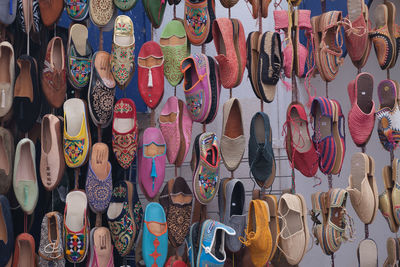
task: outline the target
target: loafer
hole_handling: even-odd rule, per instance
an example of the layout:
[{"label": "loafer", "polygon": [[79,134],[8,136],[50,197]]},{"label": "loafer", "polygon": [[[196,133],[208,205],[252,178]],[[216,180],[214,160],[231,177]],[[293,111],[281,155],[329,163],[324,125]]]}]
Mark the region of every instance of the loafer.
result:
[{"label": "loafer", "polygon": [[245,149],[245,139],[243,126],[241,105],[238,98],[230,98],[223,106],[223,117],[222,132],[220,148],[221,150],[221,156],[223,160],[225,166],[229,171],[233,171],[237,169],[243,157]]},{"label": "loafer", "polygon": [[135,47],[134,26],[132,21],[129,16],[121,15],[116,18],[114,25],[113,41],[111,51],[111,65],[112,73],[114,77],[116,82],[120,88],[124,89],[128,85],[132,78],[135,70],[135,64],[134,60],[135,58],[134,51]]},{"label": "loafer", "polygon": [[88,158],[89,151],[91,146],[91,142],[90,131],[87,114],[86,104],[80,99],[76,98],[71,98],[64,102],[63,106],[64,112],[64,155],[65,161],[69,168],[74,168],[79,167],[83,165],[87,162]]},{"label": "loafer", "polygon": [[268,115],[262,112],[257,112],[253,117],[251,121],[249,142],[248,149],[248,153],[250,170],[254,178],[259,186],[262,187],[263,186],[267,188],[273,184],[275,177],[276,167],[273,149],[272,146],[272,133]]},{"label": "loafer", "polygon": [[94,54],[93,59],[93,63],[94,67],[91,73],[91,77],[89,85],[88,96],[88,100],[89,112],[91,116],[92,120],[96,126],[107,127],[111,123],[113,111],[115,94],[115,81],[113,76],[111,72],[111,67],[109,63],[111,58],[110,54],[103,51],[99,51]]},{"label": "loafer", "polygon": [[89,13],[91,21],[98,27],[103,27],[107,25],[112,19],[114,12],[115,8],[113,2],[113,0],[90,0],[89,3]]},{"label": "loafer", "polygon": [[39,194],[38,184],[36,174],[36,160],[35,145],[31,140],[27,138],[22,138],[18,143],[16,148],[14,164],[13,187],[16,198],[21,207],[23,211],[29,215],[32,214],[36,206]]},{"label": "loafer", "polygon": [[217,194],[220,182],[219,172],[220,156],[218,140],[217,136],[211,132],[207,132],[197,135],[193,145],[192,163],[193,175],[192,185],[194,194],[196,198],[201,204],[205,205],[211,202]]},{"label": "loafer", "polygon": [[42,119],[41,130],[41,147],[40,170],[40,175],[44,186],[47,191],[51,191],[57,187],[61,180],[64,173],[65,167],[65,163],[63,153],[63,148],[61,132],[61,123],[58,117],[54,115],[50,114],[46,114]]},{"label": "loafer", "polygon": [[70,19],[74,21],[82,21],[86,19],[89,13],[89,1],[87,0],[65,0],[65,4],[67,13]]},{"label": "loafer", "polygon": [[136,203],[133,203],[133,186],[131,182],[125,181],[119,181],[114,188],[110,204],[107,211],[107,217],[108,223],[115,248],[122,257],[130,253],[131,249],[132,249],[137,235],[139,231],[136,225],[134,215],[135,207]]},{"label": "loafer", "polygon": [[88,30],[85,25],[77,23],[71,26],[69,30],[68,49],[67,48],[68,58],[68,78],[69,82],[75,89],[80,90],[86,87],[89,83],[91,74],[92,64],[93,51],[91,46],[88,40]]},{"label": "loafer", "polygon": [[366,267],[370,266],[373,267],[378,267],[378,252],[377,245],[373,239],[368,238],[363,240],[359,243],[357,250],[357,254],[358,262],[360,267]]},{"label": "loafer", "polygon": [[50,212],[46,213],[42,220],[41,229],[40,243],[38,251],[39,257],[39,266],[48,266],[46,267],[54,266],[58,267],[65,266],[64,250],[63,245],[63,220],[62,215],[58,212]]},{"label": "loafer", "polygon": [[167,1],[163,0],[143,0],[143,4],[146,14],[154,28],[159,28],[162,22]]},{"label": "loafer", "polygon": [[156,108],[160,102],[164,93],[164,57],[161,48],[159,44],[153,41],[149,41],[143,44],[139,52],[138,59],[138,86],[139,92],[143,100],[148,107],[152,109]]},{"label": "loafer", "polygon": [[180,64],[184,58],[188,57],[190,53],[190,49],[188,45],[188,40],[183,23],[178,20],[172,20],[165,26],[161,35],[160,40],[160,45],[162,52],[164,56],[164,73],[165,77],[171,86],[175,87],[182,81],[183,75],[180,70]]},{"label": "loafer", "polygon": [[1,12],[0,13],[0,22],[6,25],[9,25],[13,23],[16,17],[17,9],[17,1],[12,1],[12,2],[8,0],[2,0],[4,1],[0,1],[0,8]]},{"label": "loafer", "polygon": [[146,207],[144,221],[143,235],[142,248],[142,253],[144,261],[147,266],[163,266],[166,261],[168,252],[168,229],[164,210],[160,204],[155,202],[150,202]]},{"label": "loafer", "polygon": [[12,45],[8,41],[4,41],[0,43],[0,68],[4,75],[0,81],[1,90],[0,101],[0,117],[4,117],[10,110],[12,106],[13,102],[14,92],[15,76],[14,57],[14,50]]},{"label": "loafer", "polygon": [[134,160],[134,159],[137,148],[138,130],[137,120],[136,113],[136,108],[135,104],[131,99],[127,98],[122,98],[118,100],[114,107],[113,117],[112,136],[112,145],[115,156],[120,166],[127,170]]},{"label": "loafer", "polygon": [[0,225],[3,227],[0,227],[0,248],[2,252],[0,259],[0,266],[11,266],[12,257],[14,248],[14,237],[13,224],[10,207],[8,199],[4,195],[0,195]]},{"label": "loafer", "polygon": [[7,194],[12,183],[13,168],[14,152],[14,139],[12,133],[7,129],[0,127],[0,194]]},{"label": "loafer", "polygon": [[[224,225],[224,224],[214,220],[208,219],[202,223],[200,236],[199,243],[199,247],[197,259],[197,266],[206,266],[210,265],[215,266],[224,266],[224,262],[226,261],[226,255],[224,245],[224,241],[219,242],[220,240],[224,240],[227,235],[232,236],[236,234],[235,230],[228,226]],[[215,251],[212,249],[215,248]]]},{"label": "loafer", "polygon": [[64,9],[64,1],[62,0],[50,0],[52,1],[39,0],[40,15],[43,23],[46,27],[51,28],[53,27],[60,17]]},{"label": "loafer", "polygon": [[35,267],[37,266],[36,262],[35,245],[35,241],[32,235],[31,235],[27,233],[21,233],[16,237],[15,242],[15,247],[13,259],[13,267],[17,267],[22,265],[28,267]]},{"label": "loafer", "polygon": [[88,171],[86,181],[85,190],[87,194],[88,202],[91,209],[94,213],[103,213],[107,209],[111,199],[112,191],[112,168],[110,163],[108,160],[108,156],[109,154],[107,145],[103,143],[97,143],[92,146],[91,157],[88,166]]},{"label": "loafer", "polygon": [[166,148],[166,144],[163,136],[161,132],[158,128],[148,127],[144,132],[142,137],[140,141],[138,153],[139,178],[139,182],[147,197],[151,199],[155,197],[159,191],[163,183],[165,176]]},{"label": "loafer", "polygon": [[87,209],[87,199],[86,194],[82,191],[78,190],[74,190],[69,192],[66,197],[66,203],[64,213],[64,246],[65,250],[66,258],[69,262],[76,264],[82,262],[85,258],[88,251],[89,245],[89,225]]},{"label": "loafer", "polygon": [[104,264],[102,266],[110,267],[114,267],[113,246],[111,240],[111,235],[109,229],[105,227],[94,227],[90,232],[90,251],[87,262],[87,267],[93,267],[100,266],[100,264]]},{"label": "loafer", "polygon": [[187,36],[191,44],[199,46],[206,42],[207,39],[211,30],[212,23],[209,12],[208,4],[208,0],[185,0],[185,20],[183,20],[184,25]]}]

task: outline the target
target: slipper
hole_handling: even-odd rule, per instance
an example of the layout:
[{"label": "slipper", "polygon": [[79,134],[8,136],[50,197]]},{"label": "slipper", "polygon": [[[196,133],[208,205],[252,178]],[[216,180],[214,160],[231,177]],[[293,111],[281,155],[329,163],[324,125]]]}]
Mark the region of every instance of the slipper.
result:
[{"label": "slipper", "polygon": [[242,81],[243,75],[245,69],[246,63],[246,43],[244,31],[243,26],[240,20],[236,19],[231,19],[233,27],[233,40],[234,46],[238,61],[239,71],[236,82],[235,83],[233,87],[235,87],[239,86]]},{"label": "slipper", "polygon": [[320,57],[321,51],[321,40],[322,34],[319,29],[320,29],[320,17],[322,16],[315,16],[311,18],[312,32],[312,38],[313,36],[312,43],[313,48],[314,46],[313,55],[314,62],[315,64],[314,71],[315,75],[317,70],[319,74],[320,75],[322,80],[326,79],[323,72],[320,70],[322,69]]},{"label": "slipper", "polygon": [[113,2],[116,7],[122,11],[128,11],[132,9],[136,6],[137,2],[137,0],[114,0]]},{"label": "slipper", "polygon": [[332,133],[334,140],[336,144],[336,154],[332,171],[332,174],[339,174],[341,170],[343,163],[345,152],[345,137],[343,133],[345,127],[344,122],[344,115],[343,115],[341,107],[338,101],[334,100],[330,100],[332,103],[333,111],[334,113],[332,127]]},{"label": "slipper", "polygon": [[[386,189],[380,196],[379,194],[379,209],[386,220],[388,224],[389,228],[391,232],[395,233],[399,230],[399,226],[396,222],[394,217],[393,210],[392,202],[391,191],[390,189]],[[385,173],[383,169],[383,171],[383,176]],[[385,182],[385,177],[384,180]]]},{"label": "slipper", "polygon": [[67,13],[71,20],[76,21],[82,21],[86,19],[89,13],[89,0],[65,0],[65,4]]},{"label": "slipper", "polygon": [[[39,3],[40,13],[43,24],[50,29],[53,28],[55,23],[57,23],[58,19],[59,19],[63,11],[64,7],[64,1],[62,0],[52,0],[50,1],[38,1]],[[15,2],[17,1],[12,1]]]},{"label": "slipper", "polygon": [[290,33],[292,32],[292,13],[285,10],[275,10],[274,12],[275,30],[279,33],[283,32],[285,37],[283,44],[284,48],[282,49],[283,57],[283,66],[285,77],[290,78],[292,77],[292,73],[294,62],[294,51],[292,38]]},{"label": "slipper", "polygon": [[[6,129],[7,128],[0,127],[0,195],[6,195],[9,190],[12,183],[13,177],[13,170],[14,148],[14,139],[13,135],[10,130]],[[62,166],[64,165],[64,160],[62,156],[62,151],[60,156],[59,161]],[[61,138],[59,138],[58,143],[59,147],[57,148],[61,149]],[[41,157],[45,157],[46,153],[42,150]],[[45,120],[47,115],[42,119]],[[46,142],[42,141],[42,145]],[[42,178],[47,177],[41,175]],[[56,163],[54,166],[56,170]],[[45,183],[43,183],[46,189]],[[61,169],[64,170],[64,168]]]},{"label": "slipper", "polygon": [[14,1],[7,0],[3,0],[1,1],[0,2],[0,22],[6,25],[9,25],[13,23],[16,17],[17,9],[17,2],[19,1],[12,0]]},{"label": "slipper", "polygon": [[[207,39],[211,30],[212,25],[213,25],[210,17],[208,5],[208,0],[199,0],[195,1],[191,0],[185,0],[185,7],[184,5],[185,14],[184,25],[187,36],[191,44],[199,46],[206,42]],[[146,1],[151,2],[150,0]]]},{"label": "slipper", "polygon": [[12,45],[8,41],[4,41],[0,43],[0,68],[1,72],[0,77],[0,87],[1,91],[0,98],[0,117],[4,117],[10,110],[12,106],[14,94],[15,76],[14,50]]},{"label": "slipper", "polygon": [[375,161],[372,157],[368,155],[369,160],[369,164],[370,168],[368,176],[368,180],[372,189],[374,196],[374,210],[372,218],[370,224],[374,221],[377,214],[379,203],[379,196],[378,189],[375,176]]},{"label": "slipper", "polygon": [[89,12],[90,18],[94,25],[98,27],[103,27],[107,25],[112,19],[114,14],[114,10],[115,8],[113,2],[113,0],[90,0],[89,3]]},{"label": "slipper", "polygon": [[167,2],[168,1],[162,0],[143,0],[142,2],[146,13],[151,23],[155,29],[159,28],[162,22]]},{"label": "slipper", "polygon": [[374,240],[368,238],[363,240],[359,243],[357,250],[357,254],[358,262],[360,267],[374,267],[378,266],[378,251],[377,246]]},{"label": "slipper", "polygon": [[97,178],[101,180],[105,180],[109,175],[111,171],[111,165],[109,161],[108,162],[109,154],[108,147],[106,144],[102,143],[97,143],[93,145],[91,153],[91,158],[90,162],[92,167],[93,172],[96,174]]},{"label": "slipper", "polygon": [[393,267],[397,266],[398,257],[399,257],[398,253],[399,246],[397,238],[391,238],[391,237],[387,239],[387,241],[386,246],[388,255],[386,260],[385,261],[383,266],[388,267]]},{"label": "slipper", "polygon": [[300,200],[301,201],[302,209],[302,223],[304,231],[305,237],[305,243],[304,247],[303,254],[300,261],[302,260],[304,256],[307,252],[308,246],[309,246],[310,236],[307,219],[308,211],[305,198],[300,194],[295,194]]},{"label": "slipper", "polygon": [[257,79],[258,75],[258,70],[259,54],[258,45],[260,36],[260,32],[258,31],[254,31],[249,34],[246,42],[247,46],[247,62],[246,66],[248,71],[248,77],[254,93],[257,97],[257,98],[262,99],[261,92],[260,94],[259,88],[259,84]]},{"label": "slipper", "polygon": [[88,264],[87,267],[96,267],[100,266],[113,267],[114,265],[113,250],[113,246],[111,242],[111,238],[110,231],[105,227],[94,227],[90,232],[90,252],[88,260]]},{"label": "slipper", "polygon": [[395,66],[397,59],[398,55],[397,50],[397,42],[395,36],[396,28],[395,24],[396,18],[396,7],[393,2],[387,1],[383,2],[386,6],[388,11],[388,19],[387,24],[390,36],[392,40],[393,48],[393,57],[391,62],[388,68],[392,68]]}]

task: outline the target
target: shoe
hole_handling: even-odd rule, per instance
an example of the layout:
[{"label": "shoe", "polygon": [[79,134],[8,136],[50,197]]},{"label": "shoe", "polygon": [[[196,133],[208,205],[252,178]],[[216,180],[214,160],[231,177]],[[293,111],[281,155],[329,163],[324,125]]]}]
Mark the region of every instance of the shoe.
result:
[{"label": "shoe", "polygon": [[64,1],[60,0],[50,0],[52,1],[39,0],[38,2],[39,4],[41,20],[46,27],[51,28],[55,26],[53,25],[57,22],[61,15],[64,9]]},{"label": "shoe", "polygon": [[269,227],[271,234],[272,244],[272,248],[269,260],[270,260],[271,262],[274,257],[275,253],[277,253],[278,244],[280,233],[280,228],[278,216],[278,201],[275,195],[265,195],[264,199],[267,203],[269,208],[270,219],[269,223]]},{"label": "shoe", "polygon": [[136,108],[135,104],[131,99],[127,98],[122,98],[118,100],[114,107],[113,117],[112,136],[112,145],[115,156],[120,166],[127,170],[134,160],[134,159],[137,148],[138,130],[137,120],[136,113]]},{"label": "shoe", "polygon": [[211,132],[206,132],[201,134],[197,135],[193,145],[192,162],[193,178],[192,182],[194,195],[201,204],[205,205],[211,202],[214,198],[218,191],[220,180],[219,175],[220,153],[217,135]]},{"label": "shoe", "polygon": [[269,208],[267,202],[260,200],[251,200],[250,203],[248,213],[247,229],[245,229],[245,238],[239,237],[241,242],[248,248],[250,252],[251,262],[256,266],[264,266],[268,261],[270,257],[272,249],[272,239],[270,230],[268,225],[270,218],[269,212]]},{"label": "shoe", "polygon": [[384,4],[379,4],[375,9],[374,15],[375,19],[376,28],[371,31],[369,35],[372,40],[379,64],[382,70],[388,69],[392,62],[395,55],[395,44],[390,33],[389,27],[388,22],[389,24],[389,20],[388,7]]},{"label": "shoe", "polygon": [[208,0],[185,0],[185,8],[184,6],[185,14],[185,18],[183,21],[186,33],[190,43],[194,45],[199,46],[206,42],[212,27],[212,23],[211,18],[209,12],[208,4]]},{"label": "shoe", "polygon": [[258,70],[258,65],[260,53],[258,43],[259,43],[260,33],[259,31],[254,31],[249,34],[246,42],[247,52],[247,65],[246,65],[248,72],[248,77],[254,93],[257,97],[257,98],[262,99],[262,98],[259,87],[258,76],[259,71]]},{"label": "shoe", "polygon": [[0,266],[11,266],[12,259],[14,247],[14,236],[12,216],[8,199],[4,195],[0,195],[0,249],[2,252],[0,258]]},{"label": "shoe", "polygon": [[66,164],[71,168],[75,168],[79,167],[83,165],[87,162],[88,158],[89,151],[91,146],[90,130],[88,121],[86,104],[80,99],[76,98],[71,98],[64,102],[63,106],[64,112],[64,156]]},{"label": "shoe", "polygon": [[303,105],[298,102],[292,102],[287,109],[286,120],[284,128],[284,132],[286,133],[285,142],[287,154],[292,167],[298,169],[305,177],[314,177],[318,169],[318,161],[319,163],[318,155],[312,142],[309,134],[308,125],[308,119]]},{"label": "shoe", "polygon": [[230,98],[223,106],[223,120],[221,142],[220,146],[221,152],[221,156],[223,160],[225,166],[229,171],[233,171],[237,169],[243,157],[245,150],[245,139],[242,118],[242,112],[240,103],[238,98]]},{"label": "shoe", "polygon": [[11,2],[8,0],[2,0],[4,1],[0,1],[0,21],[2,24],[9,25],[13,23],[16,17],[17,9],[17,1],[13,1]]},{"label": "shoe", "polygon": [[65,163],[63,153],[63,148],[61,132],[61,123],[58,117],[54,115],[50,114],[46,114],[42,119],[41,128],[41,146],[40,169],[40,176],[42,180],[43,185],[47,191],[52,191],[58,186],[61,181],[65,168]]},{"label": "shoe", "polygon": [[378,253],[377,246],[374,240],[369,238],[362,240],[359,244],[357,250],[357,254],[358,262],[360,267],[378,267]]},{"label": "shoe", "polygon": [[67,13],[70,19],[74,21],[82,21],[86,19],[89,13],[89,1],[87,0],[65,0],[65,4]]},{"label": "shoe", "polygon": [[294,62],[294,49],[292,37],[292,13],[285,10],[274,10],[275,31],[280,34],[284,33],[284,39],[282,52],[283,56],[283,63],[282,69],[283,67],[285,77],[290,78],[292,77]]},{"label": "shoe", "polygon": [[85,25],[77,23],[71,26],[69,30],[68,49],[68,78],[69,82],[75,89],[80,90],[84,88],[89,84],[91,74],[92,66],[93,49],[88,41],[88,30]]},{"label": "shoe", "polygon": [[344,116],[342,112],[341,106],[337,100],[329,100],[332,102],[332,106],[334,109],[334,113],[332,128],[332,134],[335,141],[337,147],[335,161],[334,160],[334,165],[332,170],[332,174],[339,174],[341,170],[343,163],[345,152],[345,139],[344,132],[343,132],[345,127],[344,122]]},{"label": "shoe", "polygon": [[28,0],[17,0],[17,20],[19,27],[23,33],[27,34],[29,32],[31,39],[35,35],[34,39],[37,39],[39,33],[41,29],[41,18],[39,5],[38,0],[26,1]]},{"label": "shoe", "polygon": [[16,238],[15,243],[15,247],[13,259],[13,267],[23,266],[30,267],[35,267],[37,266],[36,262],[35,245],[35,241],[31,234],[25,233],[20,233]]},{"label": "shoe", "polygon": [[383,267],[392,267],[396,266],[399,259],[399,242],[397,238],[388,238],[387,241],[386,245],[387,251],[388,256],[384,263]]},{"label": "shoe", "polygon": [[14,149],[14,139],[11,132],[7,129],[0,127],[0,194],[6,195],[12,183],[13,171]]},{"label": "shoe", "polygon": [[[372,30],[372,25],[371,21],[369,17],[369,12],[368,7],[363,1],[362,3],[362,7],[363,17],[365,21],[366,26],[366,30],[368,34],[367,43],[367,44],[366,48],[362,57],[359,61],[353,61],[353,65],[358,69],[360,69],[364,67],[367,62],[371,50],[372,44],[372,42],[370,37],[369,34]],[[346,25],[343,26],[346,27]]]},{"label": "shoe", "polygon": [[50,212],[45,214],[42,221],[41,228],[41,232],[40,243],[38,252],[39,256],[39,266],[46,266],[48,267],[53,266],[58,267],[65,266],[65,260],[64,255],[62,227],[63,227],[63,220],[62,215],[58,212]]},{"label": "shoe", "polygon": [[109,229],[105,227],[94,227],[90,232],[90,245],[91,243],[89,257],[87,263],[87,267],[97,267],[101,266],[108,267],[114,267],[113,246],[111,242],[111,235]]},{"label": "shoe", "polygon": [[17,76],[14,89],[14,93],[13,112],[15,120],[19,130],[23,132],[28,132],[34,125],[40,113],[41,101],[41,94],[39,88],[37,61],[32,57],[27,55],[21,55],[17,61],[16,76]]},{"label": "shoe", "polygon": [[113,1],[115,6],[122,11],[128,11],[132,9],[136,6],[137,2],[137,0],[127,0],[129,1],[123,0],[115,0]]},{"label": "shoe", "polygon": [[166,219],[165,215],[164,210],[160,204],[155,202],[150,202],[146,207],[144,221],[143,239],[142,246],[142,250],[143,258],[145,262],[146,266],[163,266],[166,261],[168,252],[168,231]]},{"label": "shoe", "polygon": [[89,205],[91,209],[94,213],[103,213],[107,209],[111,199],[112,193],[112,168],[110,163],[108,160],[108,156],[109,154],[107,145],[103,143],[95,143],[92,148],[91,157],[89,161],[85,189],[87,196]]},{"label": "shoe", "polygon": [[257,19],[259,15],[259,11],[261,7],[261,1],[259,0],[249,0],[250,5],[251,3],[252,9],[251,13],[253,18],[256,19]]},{"label": "shoe", "polygon": [[185,240],[187,249],[188,259],[190,266],[197,266],[197,259],[199,247],[199,242],[198,244],[200,228],[199,223],[200,222],[195,222],[190,226],[190,230],[189,234]]},{"label": "shoe", "polygon": [[392,181],[392,171],[390,166],[385,166],[382,171],[382,175],[384,182],[385,186],[385,191],[381,194],[379,196],[379,209],[386,220],[388,224],[389,228],[391,232],[395,233],[399,230],[399,226],[396,222],[393,211],[392,196],[392,190],[389,186],[385,181]]},{"label": "shoe", "polygon": [[14,192],[17,200],[21,207],[24,212],[28,215],[32,214],[36,206],[39,194],[38,184],[36,174],[36,160],[35,145],[31,140],[27,138],[23,138],[18,142],[15,153],[13,184]]},{"label": "shoe", "polygon": [[250,170],[257,184],[261,187],[267,188],[271,187],[274,181],[275,177],[276,167],[273,149],[272,146],[272,133],[269,119],[268,115],[262,112],[257,112],[253,117],[251,121],[250,130],[250,135],[248,149],[248,153]]},{"label": "shoe", "polygon": [[294,11],[293,16],[293,22],[294,38],[293,42],[294,58],[293,66],[295,73],[297,77],[301,78],[305,76],[305,69],[306,63],[308,59],[308,50],[300,41],[300,31],[303,30],[304,34],[307,39],[307,44],[310,40],[311,43],[311,38],[312,28],[310,19],[311,11],[309,10],[299,9]]},{"label": "shoe", "polygon": [[151,199],[152,199],[156,196],[160,189],[163,183],[165,176],[166,148],[166,144],[161,132],[158,128],[150,127],[145,130],[143,135],[140,141],[138,153],[139,178],[139,182],[144,190],[145,195]]},{"label": "shoe", "polygon": [[111,51],[111,65],[112,73],[114,77],[116,82],[120,88],[124,89],[130,82],[133,76],[135,69],[135,63],[134,61],[135,57],[134,53],[135,45],[134,26],[132,21],[129,16],[121,15],[116,18],[114,25],[113,41]]},{"label": "shoe", "polygon": [[89,13],[92,23],[98,27],[103,27],[107,25],[112,19],[115,11],[115,6],[114,8],[113,0],[90,0],[89,3]]},{"label": "shoe", "polygon": [[143,4],[146,14],[150,21],[153,27],[157,29],[159,28],[162,22],[166,5],[166,1],[164,0],[143,0]]},{"label": "shoe", "polygon": [[396,158],[392,160],[392,177],[393,183],[394,185],[392,190],[391,199],[393,210],[394,219],[395,219],[397,225],[400,225],[400,160]]},{"label": "shoe", "polygon": [[0,43],[0,68],[4,74],[0,80],[1,91],[0,102],[0,117],[4,117],[10,110],[12,106],[13,102],[14,93],[15,77],[14,54],[14,50],[12,45],[8,41],[4,41]]},{"label": "shoe", "polygon": [[133,203],[133,186],[131,182],[125,181],[120,181],[115,185],[110,204],[107,211],[107,219],[114,245],[119,254],[123,257],[129,254],[134,244],[136,237],[139,232],[135,222],[134,213],[136,209],[136,203]]},{"label": "shoe", "polygon": [[167,262],[164,267],[187,267],[187,265],[183,260],[181,256],[177,256],[176,255],[169,257],[169,258]]},{"label": "shoe", "polygon": [[149,108],[154,109],[158,106],[163,96],[164,92],[164,57],[159,44],[153,41],[149,41],[143,44],[139,52],[138,59],[138,84],[139,92],[142,98],[145,103]]},{"label": "shoe", "polygon": [[102,51],[97,51],[93,56],[93,64],[94,68],[92,69],[91,74],[88,93],[88,100],[89,112],[92,120],[95,125],[104,128],[110,124],[112,120],[113,111],[115,94],[115,81],[113,76],[112,76],[110,63],[111,56],[109,53]]},{"label": "shoe", "polygon": [[185,58],[189,56],[190,52],[189,44],[186,32],[183,23],[179,20],[172,20],[165,26],[161,35],[160,40],[160,45],[162,52],[164,56],[164,73],[165,77],[172,87],[176,87],[179,83],[180,84],[183,78],[183,74],[180,70],[180,64]]},{"label": "shoe", "polygon": [[194,54],[186,58],[181,63],[181,71],[184,75],[184,84],[183,84],[187,108],[191,115],[192,120],[201,123],[207,124],[212,122],[215,118],[218,111],[221,87],[219,80],[219,70],[216,61],[211,57],[204,54]]},{"label": "shoe", "polygon": [[233,87],[236,87],[240,85],[242,81],[243,75],[246,65],[247,61],[246,54],[246,43],[244,29],[242,24],[240,20],[236,19],[231,19],[233,26],[233,41],[235,50],[237,57],[239,68],[237,79]]}]

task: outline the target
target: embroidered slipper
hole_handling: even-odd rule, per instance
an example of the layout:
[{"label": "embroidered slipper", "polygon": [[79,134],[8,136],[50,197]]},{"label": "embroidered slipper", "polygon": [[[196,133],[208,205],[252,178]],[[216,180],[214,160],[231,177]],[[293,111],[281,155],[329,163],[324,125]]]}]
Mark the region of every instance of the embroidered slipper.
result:
[{"label": "embroidered slipper", "polygon": [[86,19],[89,13],[89,0],[64,0],[65,2],[67,13],[71,20],[76,21],[82,21]]},{"label": "embroidered slipper", "polygon": [[208,0],[198,0],[200,1],[192,0],[185,0],[185,16],[184,25],[187,36],[191,44],[199,46],[206,42],[207,39],[211,30],[212,23],[209,12],[208,4]]},{"label": "embroidered slipper", "polygon": [[98,27],[103,27],[107,25],[112,19],[114,14],[114,10],[115,8],[113,2],[113,0],[90,0],[89,3],[89,13],[91,21]]},{"label": "embroidered slipper", "polygon": [[143,0],[143,5],[146,13],[148,17],[154,28],[159,28],[162,22],[166,5],[167,2],[164,0]]},{"label": "embroidered slipper", "polygon": [[137,2],[137,0],[115,0],[113,1],[115,6],[122,11],[128,11],[132,9],[136,6]]},{"label": "embroidered slipper", "polygon": [[12,45],[8,41],[4,41],[0,43],[0,68],[1,72],[0,77],[0,87],[1,91],[0,98],[0,117],[4,117],[11,109],[13,102],[14,93],[15,77],[15,67],[14,50]]},{"label": "embroidered slipper", "polygon": [[184,58],[188,57],[190,53],[190,47],[185,30],[183,23],[179,20],[172,20],[164,28],[160,38],[160,45],[162,52],[164,56],[164,74],[168,82],[174,87],[178,85],[183,79],[183,75],[180,70],[180,64]]},{"label": "embroidered slipper", "polygon": [[112,73],[116,81],[120,88],[124,89],[128,85],[132,78],[134,74],[135,68],[135,63],[134,61],[135,57],[134,53],[135,45],[134,26],[132,21],[129,16],[121,15],[115,19],[114,27],[113,42],[111,50],[111,65]]},{"label": "embroidered slipper", "polygon": [[247,46],[247,62],[246,66],[248,71],[248,77],[254,93],[257,97],[257,98],[262,99],[261,92],[260,94],[259,88],[259,84],[257,79],[258,75],[258,68],[259,56],[260,52],[258,49],[258,45],[260,36],[260,32],[258,31],[254,31],[249,34],[246,42]]}]

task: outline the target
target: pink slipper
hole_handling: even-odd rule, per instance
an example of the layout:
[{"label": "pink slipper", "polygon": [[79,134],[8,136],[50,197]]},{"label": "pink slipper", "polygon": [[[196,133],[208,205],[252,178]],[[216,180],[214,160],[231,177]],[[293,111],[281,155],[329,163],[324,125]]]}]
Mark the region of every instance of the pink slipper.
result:
[{"label": "pink slipper", "polygon": [[170,164],[174,164],[177,158],[180,147],[181,141],[182,143],[179,128],[179,119],[181,115],[179,111],[178,98],[172,95],[167,101],[164,106],[161,112],[159,119],[159,125],[167,146],[167,157]]}]

